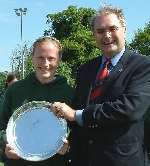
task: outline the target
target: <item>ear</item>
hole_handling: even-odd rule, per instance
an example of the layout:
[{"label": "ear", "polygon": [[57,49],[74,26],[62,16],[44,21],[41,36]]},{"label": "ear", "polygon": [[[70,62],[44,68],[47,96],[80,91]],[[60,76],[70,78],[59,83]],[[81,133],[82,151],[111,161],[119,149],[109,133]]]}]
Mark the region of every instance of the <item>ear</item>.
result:
[{"label": "ear", "polygon": [[124,29],[125,34],[127,30],[127,27],[123,27]]}]

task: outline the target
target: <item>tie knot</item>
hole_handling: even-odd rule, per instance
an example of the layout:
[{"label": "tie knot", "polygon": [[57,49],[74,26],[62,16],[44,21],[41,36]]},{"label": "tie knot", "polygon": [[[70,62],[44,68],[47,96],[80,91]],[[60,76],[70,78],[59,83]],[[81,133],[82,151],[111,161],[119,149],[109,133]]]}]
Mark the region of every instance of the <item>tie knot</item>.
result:
[{"label": "tie knot", "polygon": [[108,70],[112,64],[111,62],[111,58],[106,58],[104,64],[104,69],[106,66]]}]

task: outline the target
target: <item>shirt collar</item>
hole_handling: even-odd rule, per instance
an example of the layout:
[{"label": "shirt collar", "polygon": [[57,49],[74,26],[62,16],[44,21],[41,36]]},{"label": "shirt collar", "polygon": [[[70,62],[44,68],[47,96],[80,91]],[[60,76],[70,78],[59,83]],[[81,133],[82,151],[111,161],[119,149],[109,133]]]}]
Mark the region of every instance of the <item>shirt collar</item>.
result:
[{"label": "shirt collar", "polygon": [[[112,67],[113,66],[115,66],[118,62],[122,56],[125,50],[125,46],[120,52],[111,58]],[[102,63],[103,65],[106,59],[106,57],[104,55],[102,59]]]}]

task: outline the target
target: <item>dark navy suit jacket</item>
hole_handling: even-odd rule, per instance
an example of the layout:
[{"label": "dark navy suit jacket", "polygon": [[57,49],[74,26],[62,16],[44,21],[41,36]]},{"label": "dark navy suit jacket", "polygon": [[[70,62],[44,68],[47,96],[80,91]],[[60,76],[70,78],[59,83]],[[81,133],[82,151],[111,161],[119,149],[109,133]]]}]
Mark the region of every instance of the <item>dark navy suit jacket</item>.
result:
[{"label": "dark navy suit jacket", "polygon": [[72,163],[73,166],[144,166],[145,159],[143,138],[144,140],[144,129],[143,116],[150,104],[150,58],[128,50],[126,49],[122,57],[106,79],[100,83],[102,89],[103,95],[98,98],[94,103],[90,103],[89,97],[92,89],[92,84],[94,81],[101,62],[101,57],[96,58],[85,64],[79,69],[77,79],[77,85],[75,98],[73,104],[75,109],[84,109],[82,116],[83,122],[83,126],[81,127],[75,122],[71,124],[72,131],[70,138],[71,149],[70,151]]}]

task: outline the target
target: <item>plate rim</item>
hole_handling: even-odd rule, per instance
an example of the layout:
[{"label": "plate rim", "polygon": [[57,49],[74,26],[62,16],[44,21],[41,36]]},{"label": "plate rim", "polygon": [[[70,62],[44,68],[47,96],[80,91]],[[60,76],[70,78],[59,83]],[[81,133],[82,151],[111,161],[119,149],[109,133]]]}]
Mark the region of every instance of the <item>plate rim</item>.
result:
[{"label": "plate rim", "polygon": [[[67,138],[68,134],[67,133],[68,129],[67,128],[67,123],[65,119],[59,118],[56,116],[54,114],[49,108],[51,107],[51,103],[46,101],[33,101],[26,103],[16,109],[10,118],[7,125],[6,132],[6,137],[7,141],[12,147],[16,151],[17,155],[23,159],[30,161],[42,161],[47,159],[51,157],[57,153],[60,150],[64,143],[63,140]],[[58,144],[58,145],[54,152],[50,154],[43,154],[46,156],[35,154],[29,154],[31,153],[23,154],[24,153],[20,150],[19,150],[14,141],[14,137],[13,139],[10,139],[11,136],[9,135],[13,135],[15,132],[10,130],[14,130],[15,121],[22,116],[27,112],[31,111],[33,110],[30,107],[36,108],[41,107],[45,107],[49,109],[49,111],[53,113],[53,114],[59,121],[63,126],[64,132],[65,133],[62,137],[62,143]],[[9,132],[14,132],[12,134]],[[30,108],[31,110],[29,110]]]}]

